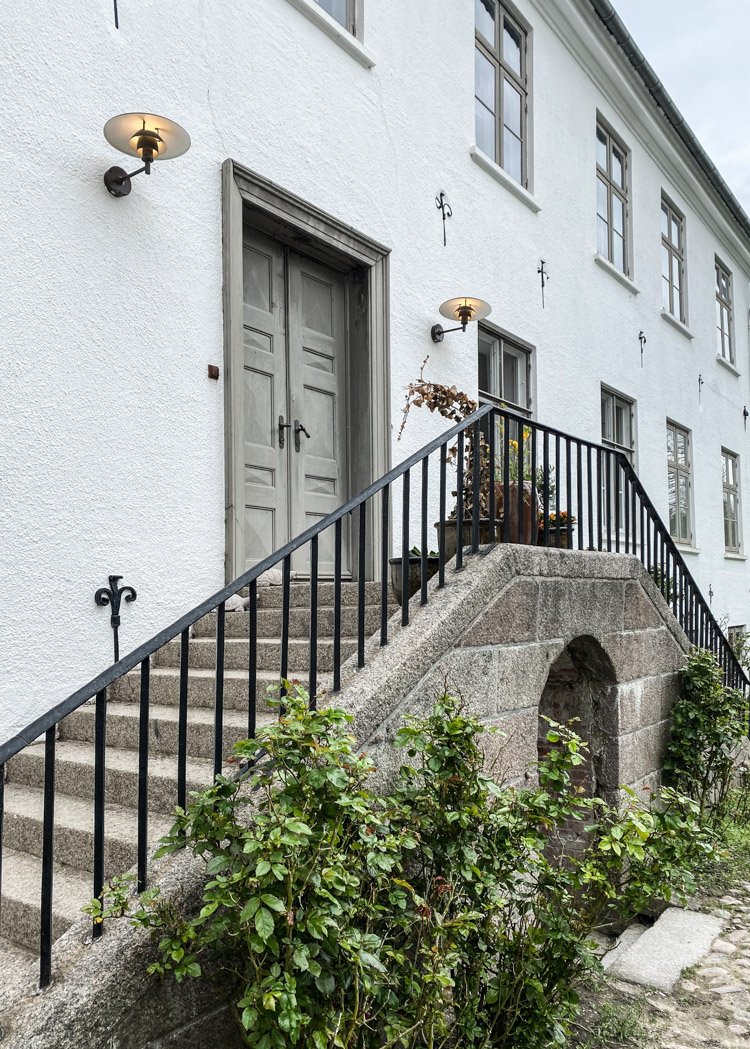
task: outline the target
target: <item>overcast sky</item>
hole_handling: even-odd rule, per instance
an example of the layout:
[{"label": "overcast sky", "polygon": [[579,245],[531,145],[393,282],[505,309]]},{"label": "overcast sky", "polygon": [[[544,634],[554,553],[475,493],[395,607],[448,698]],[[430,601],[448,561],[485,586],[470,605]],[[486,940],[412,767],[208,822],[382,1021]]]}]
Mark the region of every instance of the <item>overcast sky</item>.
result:
[{"label": "overcast sky", "polygon": [[616,10],[648,61],[746,211],[750,214],[750,2],[744,0],[662,0],[613,0]]}]

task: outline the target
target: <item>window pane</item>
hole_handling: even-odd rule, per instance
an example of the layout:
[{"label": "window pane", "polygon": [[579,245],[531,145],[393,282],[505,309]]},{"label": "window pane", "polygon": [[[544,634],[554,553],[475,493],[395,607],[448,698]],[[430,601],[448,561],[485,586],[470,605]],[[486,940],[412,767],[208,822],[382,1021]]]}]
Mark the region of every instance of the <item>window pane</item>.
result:
[{"label": "window pane", "polygon": [[675,471],[671,470],[668,473],[668,492],[669,514],[669,526],[670,534],[674,536],[677,535],[677,511],[676,506],[677,502],[676,491],[676,482],[677,476]]},{"label": "window pane", "polygon": [[521,107],[522,103],[521,96],[517,89],[505,78],[503,86],[503,113],[504,125],[515,135],[520,138],[521,132]]},{"label": "window pane", "polygon": [[624,272],[624,240],[619,234],[615,233],[613,235],[613,256],[611,262],[620,270]]},{"label": "window pane", "polygon": [[672,312],[671,301],[671,286],[668,278],[662,278],[663,302],[663,307],[667,312]]},{"label": "window pane", "polygon": [[601,404],[602,424],[602,438],[605,440],[612,440],[612,416],[613,396],[603,392]]},{"label": "window pane", "polygon": [[518,375],[518,359],[510,352],[507,351],[503,353],[503,378],[502,382],[503,398],[516,404],[519,404]]},{"label": "window pane", "polygon": [[477,47],[475,53],[475,94],[484,104],[490,110],[494,113],[496,93],[495,82],[496,71],[494,66]]},{"label": "window pane", "polygon": [[491,344],[488,345],[480,336],[478,347],[478,390],[492,395],[496,392],[491,389],[490,380],[490,364]]},{"label": "window pane", "polygon": [[599,254],[608,259],[608,226],[605,220],[598,216],[597,223],[597,250]]},{"label": "window pane", "polygon": [[624,158],[622,153],[617,147],[613,145],[612,150],[612,178],[615,184],[620,187],[624,187]]},{"label": "window pane", "polygon": [[521,59],[522,37],[521,33],[506,17],[504,21],[503,44],[503,57],[511,69],[521,75]]},{"label": "window pane", "polygon": [[680,538],[685,539],[689,539],[689,513],[688,484],[687,477],[682,474],[678,477],[679,487],[679,506]]},{"label": "window pane", "polygon": [[494,48],[495,45],[495,0],[475,0],[475,27]]},{"label": "window pane", "polygon": [[687,440],[685,434],[679,431],[676,432],[677,441],[677,462],[680,464],[687,464]]},{"label": "window pane", "polygon": [[667,451],[668,459],[674,461],[674,432],[672,428],[668,426],[667,431]]},{"label": "window pane", "polygon": [[607,138],[605,134],[601,129],[597,127],[596,136],[596,159],[597,163],[602,169],[607,170]]},{"label": "window pane", "polygon": [[343,26],[349,28],[347,24],[347,5],[346,0],[317,0],[320,6]]},{"label": "window pane", "polygon": [[726,454],[722,454],[722,480],[724,484],[729,483],[729,458]]},{"label": "window pane", "polygon": [[597,178],[597,214],[606,222],[608,222],[608,189],[606,184],[601,178]]},{"label": "window pane", "polygon": [[664,236],[668,236],[669,228],[669,214],[667,205],[662,202],[661,209],[661,231]]},{"label": "window pane", "polygon": [[503,169],[517,181],[521,183],[522,177],[522,155],[521,140],[514,135],[508,128],[504,128],[504,134],[503,149],[504,153],[503,160]]},{"label": "window pane", "polygon": [[490,157],[494,161],[496,160],[495,135],[495,117],[479,100],[475,98],[475,130],[477,147]]},{"label": "window pane", "polygon": [[613,229],[618,233],[622,235],[624,231],[624,206],[622,200],[614,194],[612,200],[612,215]]},{"label": "window pane", "polygon": [[671,225],[671,240],[675,247],[679,248],[680,244],[680,225],[677,219],[673,215]]}]

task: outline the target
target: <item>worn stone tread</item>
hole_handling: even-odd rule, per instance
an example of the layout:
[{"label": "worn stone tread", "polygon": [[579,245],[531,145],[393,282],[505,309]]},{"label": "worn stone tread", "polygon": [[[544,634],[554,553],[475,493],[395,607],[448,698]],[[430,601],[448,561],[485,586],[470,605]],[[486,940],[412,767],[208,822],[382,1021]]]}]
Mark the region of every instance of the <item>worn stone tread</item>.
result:
[{"label": "worn stone tread", "polygon": [[[190,667],[213,668],[216,663],[216,644],[213,638],[194,637],[189,643],[188,662]],[[262,670],[279,672],[281,648],[281,639],[259,637],[257,641],[257,666]],[[249,663],[249,645],[245,638],[226,638],[224,652],[225,666],[230,669],[246,669]],[[306,672],[309,665],[310,646],[307,640],[290,638],[288,642],[288,664]],[[173,639],[155,653],[153,662],[158,666],[179,666],[181,657],[181,642]],[[333,666],[333,639],[320,639],[317,645],[318,668],[322,671],[331,670]],[[341,663],[357,650],[357,637],[341,637]]]},{"label": "worn stone tread", "polygon": [[[38,941],[41,907],[41,858],[6,847],[3,851],[3,933],[8,940],[27,949],[38,951]],[[52,916],[53,940],[57,938],[81,916],[81,909],[93,895],[92,875],[66,865],[55,862],[53,867]]]},{"label": "worn stone tread", "polygon": [[655,988],[664,991],[671,991],[679,979],[683,970],[696,964],[710,951],[713,942],[723,929],[723,920],[715,916],[676,907],[668,907],[651,928],[647,929],[608,969],[608,976],[618,979]]},{"label": "worn stone tread", "polygon": [[[155,666],[150,669],[150,690],[152,701],[162,705],[176,705],[179,700],[179,688],[180,672],[178,666]],[[199,707],[213,707],[215,702],[215,669],[200,667],[189,667],[188,704],[190,711]],[[248,703],[248,670],[225,669],[224,676],[224,708],[246,711]],[[138,703],[140,696],[140,670],[134,670],[114,682],[110,690],[110,700],[126,703]],[[278,671],[258,670],[256,684],[256,701],[260,713],[268,698],[268,690],[279,687],[280,679]],[[288,670],[289,680],[298,680],[306,687],[308,678],[308,670]],[[329,675],[320,672],[318,679],[319,688],[326,687]]]}]

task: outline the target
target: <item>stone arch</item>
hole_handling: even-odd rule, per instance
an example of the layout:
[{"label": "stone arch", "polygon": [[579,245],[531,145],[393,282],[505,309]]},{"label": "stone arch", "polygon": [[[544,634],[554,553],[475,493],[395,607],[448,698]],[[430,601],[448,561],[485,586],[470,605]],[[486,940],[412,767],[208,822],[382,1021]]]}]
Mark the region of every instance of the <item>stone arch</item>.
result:
[{"label": "stone arch", "polygon": [[580,635],[569,642],[551,666],[539,702],[537,752],[541,759],[552,747],[546,738],[549,727],[545,717],[563,724],[574,718],[579,719],[572,729],[589,744],[589,756],[586,762],[572,770],[573,782],[590,796],[597,795],[616,803],[619,785],[618,738],[618,692],[616,675],[612,662],[600,642],[590,635]]}]

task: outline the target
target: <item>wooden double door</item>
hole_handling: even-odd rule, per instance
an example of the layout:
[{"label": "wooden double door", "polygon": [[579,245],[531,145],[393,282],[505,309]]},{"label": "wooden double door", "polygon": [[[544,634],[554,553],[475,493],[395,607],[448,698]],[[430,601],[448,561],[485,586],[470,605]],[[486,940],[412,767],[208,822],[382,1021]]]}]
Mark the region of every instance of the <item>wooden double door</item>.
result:
[{"label": "wooden double door", "polygon": [[[246,225],[243,230],[244,480],[245,568],[251,567],[348,500],[346,283],[342,274],[300,254]],[[333,528],[320,537],[319,572],[325,576],[334,572]],[[309,575],[309,544],[295,554],[291,565],[298,575]],[[342,571],[349,574],[348,533],[342,547]]]}]

